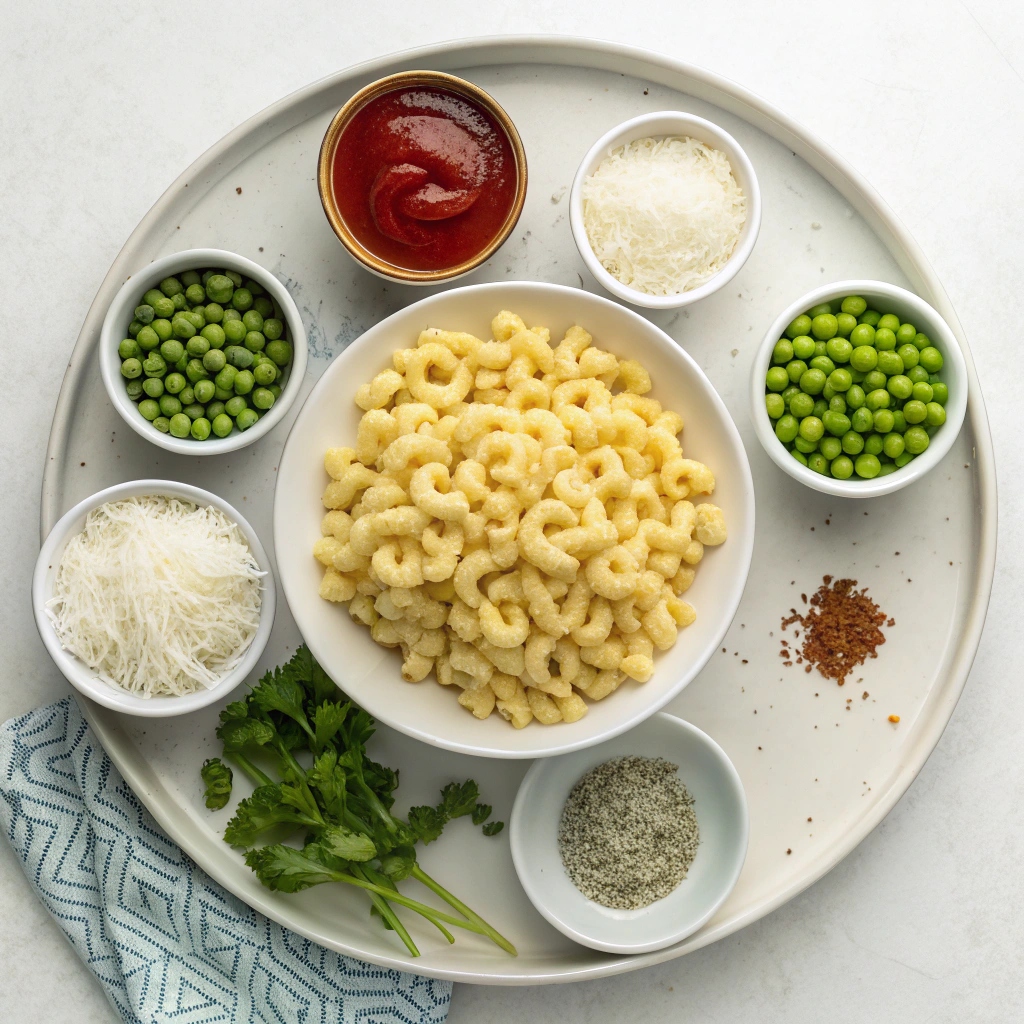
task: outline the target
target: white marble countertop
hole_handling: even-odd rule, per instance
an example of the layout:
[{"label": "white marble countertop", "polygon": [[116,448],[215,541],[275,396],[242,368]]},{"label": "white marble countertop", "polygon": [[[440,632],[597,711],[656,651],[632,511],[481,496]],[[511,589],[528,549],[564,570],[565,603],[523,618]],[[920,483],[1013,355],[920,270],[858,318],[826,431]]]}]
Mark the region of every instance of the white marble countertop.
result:
[{"label": "white marble countertop", "polygon": [[[127,5],[99,0],[72,5],[8,3],[0,44],[0,225],[0,290],[7,385],[0,409],[0,476],[5,482],[0,549],[3,668],[0,721],[66,694],[67,686],[46,657],[32,622],[27,588],[38,544],[38,498],[46,440],[64,363],[105,270],[136,223],[179,171],[238,122],[308,81],[377,54],[466,34],[579,33],[647,46],[708,67],[764,96],[816,132],[866,175],[918,239],[944,282],[972,344],[990,415],[1002,485],[1000,554],[988,624],[969,684],[942,740],[916,783],[876,832],[823,880],[779,911],[716,945],[662,966],[600,982],[526,990],[455,986],[451,1024],[643,1021],[929,1022],[1004,1021],[1024,1019],[1022,876],[1024,763],[1019,738],[1024,706],[1019,611],[1024,600],[1020,460],[1013,449],[1019,386],[1011,367],[1021,344],[1019,268],[1024,265],[1024,134],[1024,8],[1010,0],[868,0],[855,6],[805,0],[699,5],[643,0],[628,8],[602,0],[559,13],[555,4],[393,0],[385,9],[299,0],[283,6],[263,0],[226,7],[185,0],[174,5]],[[0,990],[5,1020],[111,1024],[118,1016],[31,892],[9,847],[0,842]]]}]

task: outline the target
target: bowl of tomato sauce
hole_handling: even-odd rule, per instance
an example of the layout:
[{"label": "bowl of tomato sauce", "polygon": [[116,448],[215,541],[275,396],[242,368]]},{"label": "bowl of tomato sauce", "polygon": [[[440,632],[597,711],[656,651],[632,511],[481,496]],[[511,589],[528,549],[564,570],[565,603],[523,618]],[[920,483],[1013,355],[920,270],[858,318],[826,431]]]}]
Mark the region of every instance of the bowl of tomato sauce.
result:
[{"label": "bowl of tomato sauce", "polygon": [[510,235],[522,211],[528,182],[525,152],[516,128],[502,107],[484,90],[455,76],[433,71],[410,71],[389,76],[360,89],[336,114],[326,132],[319,155],[318,188],[327,219],[343,245],[358,263],[381,277],[409,284],[434,284],[464,275],[486,261]]}]

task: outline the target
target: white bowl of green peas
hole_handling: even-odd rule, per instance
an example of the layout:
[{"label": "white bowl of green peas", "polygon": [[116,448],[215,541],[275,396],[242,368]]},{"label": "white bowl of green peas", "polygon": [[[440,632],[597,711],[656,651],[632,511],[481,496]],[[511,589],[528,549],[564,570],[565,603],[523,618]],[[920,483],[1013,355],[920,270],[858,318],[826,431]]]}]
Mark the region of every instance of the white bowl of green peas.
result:
[{"label": "white bowl of green peas", "polygon": [[284,286],[263,267],[237,254],[215,249],[193,249],[162,257],[132,276],[117,293],[105,317],[100,336],[100,369],[109,398],[127,424],[139,435],[168,450],[187,455],[214,455],[236,450],[261,438],[283,419],[301,387],[307,356],[307,340],[298,309]]},{"label": "white bowl of green peas", "polygon": [[850,280],[822,286],[794,301],[771,325],[754,357],[750,387],[752,418],[759,440],[773,462],[791,476],[817,491],[844,497],[873,497],[893,492],[921,478],[948,453],[962,426],[967,404],[967,379],[964,358],[954,334],[939,314],[919,296],[903,288],[880,281]]}]

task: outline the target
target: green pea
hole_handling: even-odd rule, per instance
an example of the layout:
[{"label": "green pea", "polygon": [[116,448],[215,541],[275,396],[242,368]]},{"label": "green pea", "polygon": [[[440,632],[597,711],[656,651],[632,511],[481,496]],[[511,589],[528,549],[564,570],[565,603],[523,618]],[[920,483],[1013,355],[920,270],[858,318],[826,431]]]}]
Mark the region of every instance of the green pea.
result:
[{"label": "green pea", "polygon": [[898,317],[890,313],[882,316],[876,326],[878,328],[886,329],[894,333],[900,328],[900,321]]},{"label": "green pea", "polygon": [[843,452],[848,455],[857,455],[863,450],[864,444],[864,436],[855,430],[850,430],[845,434],[841,440]]},{"label": "green pea", "polygon": [[131,379],[126,382],[126,391],[129,398],[133,401],[137,401],[141,399],[144,393],[143,381],[136,379]]},{"label": "green pea", "polygon": [[245,347],[250,351],[255,353],[263,350],[266,344],[266,340],[263,334],[258,331],[251,331],[246,334],[244,341]]},{"label": "green pea", "polygon": [[253,373],[257,384],[261,386],[267,386],[271,384],[276,380],[278,373],[276,366],[268,359],[254,367]]},{"label": "green pea", "polygon": [[225,270],[223,273],[231,279],[235,287],[241,287],[243,283],[243,278],[241,274],[237,272],[229,270]]},{"label": "green pea", "polygon": [[165,416],[160,415],[156,417],[152,422],[153,426],[159,431],[163,433],[169,433],[169,419]]},{"label": "green pea", "polygon": [[790,455],[803,466],[807,466],[808,464],[807,456],[798,450],[791,450]]},{"label": "green pea", "polygon": [[148,304],[143,303],[134,309],[134,319],[145,325],[151,324],[155,316],[154,308]]},{"label": "green pea", "polygon": [[228,363],[240,370],[248,369],[254,364],[254,354],[242,346],[230,346],[224,350]]},{"label": "green pea", "polygon": [[904,366],[902,359],[895,351],[884,350],[878,352],[878,370],[890,377],[903,374]]},{"label": "green pea", "polygon": [[274,404],[276,399],[273,393],[266,388],[258,387],[252,393],[252,403],[258,410],[269,410]]},{"label": "green pea", "polygon": [[191,286],[202,282],[199,274],[196,270],[188,270],[179,275],[182,284],[186,290]]},{"label": "green pea", "polygon": [[168,375],[164,383],[166,391],[172,395],[178,394],[185,388],[186,384],[184,376],[179,373],[175,372]]},{"label": "green pea", "polygon": [[191,384],[188,384],[179,394],[178,396],[184,408],[194,403],[194,390]]},{"label": "green pea", "polygon": [[[765,396],[766,411],[770,418],[774,420],[783,415],[785,411],[785,404],[781,396],[776,393],[770,393]],[[254,370],[254,377],[257,383],[261,384],[268,383],[260,380],[262,365]]]},{"label": "green pea", "polygon": [[880,476],[885,476],[897,471],[898,467],[891,462],[882,463],[880,474]]},{"label": "green pea", "polygon": [[147,396],[154,399],[158,398],[163,394],[165,387],[163,380],[157,376],[151,376],[141,383],[143,390]]},{"label": "green pea", "polygon": [[182,311],[181,316],[188,320],[195,328],[197,332],[201,331],[206,325],[205,317],[195,309],[191,310]]},{"label": "green pea", "polygon": [[145,304],[149,305],[155,309],[158,301],[166,298],[163,292],[156,288],[147,290],[147,291],[144,295],[142,301]]},{"label": "green pea", "polygon": [[833,307],[831,303],[827,302],[822,302],[808,310],[807,315],[813,318],[820,315],[831,315],[833,312]]},{"label": "green pea", "polygon": [[915,400],[908,400],[903,407],[903,413],[908,424],[918,424],[925,421],[927,413],[925,403]]},{"label": "green pea", "polygon": [[216,271],[212,270],[207,270],[202,272],[200,277],[200,281],[205,287],[211,277],[215,275]]},{"label": "green pea", "polygon": [[811,318],[805,314],[802,314],[790,323],[785,332],[786,336],[792,339],[802,335],[807,335],[811,329]]},{"label": "green pea", "polygon": [[816,356],[809,361],[809,368],[818,369],[822,371],[827,375],[831,373],[836,368],[834,361],[826,355]]},{"label": "green pea", "polygon": [[[790,379],[786,370],[780,367],[771,367],[766,374],[766,386],[769,391],[780,392],[784,390],[790,383]],[[233,350],[229,349],[229,353]]]},{"label": "green pea", "polygon": [[168,364],[175,364],[182,356],[184,352],[184,347],[178,339],[170,339],[162,343],[160,347],[160,354],[166,360]]},{"label": "green pea", "polygon": [[788,407],[794,395],[801,393],[799,388],[796,384],[791,384],[780,394],[788,409]]},{"label": "green pea", "polygon": [[137,358],[142,351],[136,339],[130,338],[126,338],[121,341],[118,348],[118,353],[121,359]]},{"label": "green pea", "polygon": [[878,476],[881,471],[881,464],[876,454],[866,452],[857,458],[854,467],[857,475],[862,478],[867,479],[872,479]]},{"label": "green pea", "polygon": [[170,417],[169,426],[169,431],[172,436],[179,438],[184,438],[189,436],[191,429],[191,421],[185,413],[180,412]]},{"label": "green pea", "polygon": [[871,456],[877,456],[881,454],[883,450],[883,438],[881,434],[877,433],[871,433],[866,436],[864,440],[864,453]]},{"label": "green pea", "polygon": [[812,318],[811,327],[811,333],[816,340],[826,341],[834,337],[838,332],[838,322],[835,316],[830,312],[825,313],[819,313]]},{"label": "green pea", "polygon": [[867,310],[867,303],[861,296],[848,296],[842,300],[841,307],[841,311],[856,317],[860,316]]},{"label": "green pea", "polygon": [[881,313],[872,309],[868,309],[857,317],[860,324],[869,324],[872,328],[876,327],[881,319]]},{"label": "green pea", "polygon": [[[274,318],[268,318],[264,320],[262,331],[264,335],[269,341],[278,340],[283,336],[284,330],[284,326],[281,320]],[[796,344],[799,338],[795,338],[793,342],[794,353],[796,353]]]},{"label": "green pea", "polygon": [[224,317],[224,309],[219,303],[211,302],[206,305],[204,314],[208,324],[220,324]]},{"label": "green pea", "polygon": [[869,406],[865,406],[855,411],[850,419],[850,426],[853,431],[862,433],[872,430],[874,422],[873,414]]},{"label": "green pea", "polygon": [[291,361],[293,353],[292,347],[289,342],[282,340],[277,340],[269,343],[266,347],[266,354],[273,362],[279,366],[285,366]]},{"label": "green pea", "polygon": [[865,402],[865,409],[873,413],[877,409],[888,408],[891,402],[891,397],[889,392],[884,389],[879,388],[868,393]]},{"label": "green pea", "polygon": [[255,385],[254,376],[249,370],[241,370],[236,376],[234,386],[234,390],[237,395],[246,395],[250,393]]},{"label": "green pea", "polygon": [[[793,357],[793,344],[787,339],[783,338],[778,341],[774,347],[771,361],[774,364],[784,364],[789,362]],[[247,312],[246,316],[250,315]]]},{"label": "green pea", "polygon": [[926,450],[930,443],[930,439],[926,431],[921,426],[910,426],[904,434],[904,440],[907,453],[914,455],[920,454]]},{"label": "green pea", "polygon": [[240,320],[225,320],[222,326],[227,343],[236,344],[243,341],[248,333]]},{"label": "green pea", "polygon": [[259,312],[264,318],[264,320],[271,318],[275,315],[275,307],[273,301],[267,296],[250,287],[254,295],[253,309]]},{"label": "green pea", "polygon": [[918,332],[913,339],[913,343],[919,351],[931,345],[931,340],[926,334]]},{"label": "green pea", "polygon": [[817,441],[809,441],[798,434],[793,443],[794,448],[803,454],[808,455],[816,451],[818,446]]},{"label": "green pea", "polygon": [[196,335],[189,339],[185,347],[187,353],[194,358],[202,358],[210,349],[210,344],[208,340],[201,335]]},{"label": "green pea", "polygon": [[[814,406],[811,414],[821,419],[828,410],[829,403],[821,398],[815,400]],[[273,388],[277,388],[276,383]]]},{"label": "green pea", "polygon": [[214,397],[216,401],[226,403],[234,394],[233,389],[225,389],[217,386],[215,390]]},{"label": "green pea", "polygon": [[226,364],[226,358],[222,350],[213,348],[203,355],[202,360],[204,368],[210,373],[217,374],[223,369]]},{"label": "green pea", "polygon": [[861,323],[856,326],[851,333],[849,339],[854,348],[873,346],[875,333],[874,328],[870,325]]},{"label": "green pea", "polygon": [[223,414],[225,407],[225,403],[220,400],[213,401],[206,405],[206,418],[213,422],[217,416]]},{"label": "green pea", "polygon": [[853,461],[845,455],[841,455],[831,461],[830,470],[832,476],[837,479],[848,479],[852,476],[854,469]]},{"label": "green pea", "polygon": [[248,288],[240,287],[235,289],[231,299],[231,305],[242,313],[252,307],[253,297],[252,293]]},{"label": "green pea", "polygon": [[190,430],[191,436],[195,439],[200,441],[205,440],[209,437],[211,430],[211,425],[209,420],[202,415],[193,420]]},{"label": "green pea", "polygon": [[209,379],[203,379],[196,382],[194,386],[194,395],[196,402],[204,405],[210,402],[214,399],[215,386],[213,381]]},{"label": "green pea", "polygon": [[183,293],[179,293],[170,298],[175,312],[187,311],[187,302]]},{"label": "green pea", "polygon": [[245,398],[241,396],[234,396],[225,403],[225,411],[230,417],[234,418],[238,416],[242,411],[249,406]]},{"label": "green pea", "polygon": [[896,347],[896,338],[894,332],[884,327],[879,327],[875,333],[874,346],[880,353],[884,351],[894,351]]},{"label": "green pea", "polygon": [[200,403],[194,402],[184,406],[182,412],[189,417],[191,421],[201,418],[205,415],[205,407]]},{"label": "green pea", "polygon": [[824,433],[824,427],[821,419],[812,415],[804,417],[800,422],[799,427],[799,435],[808,441],[817,443],[822,437]]},{"label": "green pea", "polygon": [[841,437],[851,429],[851,420],[843,413],[828,410],[822,418],[823,426],[829,433],[835,437]]},{"label": "green pea", "polygon": [[838,326],[838,335],[844,338],[848,338],[857,324],[856,317],[844,312],[840,312],[836,317]]},{"label": "green pea", "polygon": [[228,276],[220,274],[214,274],[205,281],[205,292],[210,301],[223,305],[231,301],[235,287],[234,283]]},{"label": "green pea", "polygon": [[895,458],[894,462],[897,467],[901,468],[913,461],[915,455],[905,450],[901,455]]},{"label": "green pea", "polygon": [[218,324],[210,323],[202,328],[200,334],[207,342],[211,349],[222,349],[226,340],[226,335],[224,329]]},{"label": "green pea", "polygon": [[931,385],[933,393],[933,401],[940,405],[945,405],[948,400],[948,387],[944,382],[938,381]]},{"label": "green pea", "polygon": [[189,359],[188,355],[184,351],[181,357],[174,365],[175,370],[181,374],[185,373]]},{"label": "green pea", "polygon": [[814,357],[827,356],[827,343],[824,341],[815,341]]},{"label": "green pea", "polygon": [[255,309],[249,309],[242,315],[242,322],[248,332],[256,331],[261,333],[264,323],[264,318],[260,312]]},{"label": "green pea", "polygon": [[178,338],[186,341],[194,336],[197,332],[195,325],[182,314],[178,313],[171,322],[173,335]]},{"label": "green pea", "polygon": [[874,370],[867,373],[862,383],[862,385],[866,393],[880,388],[884,388],[888,379],[885,374],[878,370]]},{"label": "green pea", "polygon": [[801,390],[810,395],[817,395],[821,393],[826,381],[826,374],[821,370],[816,368],[814,369],[808,369],[801,377],[799,383]]},{"label": "green pea", "polygon": [[201,360],[194,358],[188,361],[186,372],[186,376],[193,385],[200,380],[207,379],[209,375]]},{"label": "green pea", "polygon": [[865,404],[866,398],[865,390],[861,385],[854,383],[845,394],[846,403],[849,409],[853,410],[859,408]]},{"label": "green pea", "polygon": [[275,395],[275,399],[279,399],[282,392],[282,388],[276,383],[267,388]]},{"label": "green pea", "polygon": [[163,377],[167,372],[167,362],[158,352],[152,351],[142,363],[144,373],[149,377]]},{"label": "green pea", "polygon": [[161,294],[153,303],[153,307],[155,314],[158,318],[169,320],[173,317],[176,309],[175,301]]},{"label": "green pea", "polygon": [[831,436],[826,436],[819,442],[819,449],[822,455],[830,462],[842,454],[842,444],[839,438]]},{"label": "green pea", "polygon": [[894,422],[893,430],[902,434],[907,430],[907,424],[903,413],[901,409],[893,410]]},{"label": "green pea", "polygon": [[788,443],[794,440],[798,432],[799,424],[795,417],[790,414],[785,414],[777,422],[775,428],[775,432],[778,439],[784,443]]},{"label": "green pea", "polygon": [[138,407],[141,414],[146,420],[151,421],[155,419],[160,413],[159,405],[155,400],[148,398],[139,403]]},{"label": "green pea", "polygon": [[175,295],[183,292],[183,287],[179,279],[175,277],[169,277],[160,282],[159,289],[165,296],[173,298]]},{"label": "green pea", "polygon": [[219,413],[212,421],[211,427],[214,434],[218,437],[223,438],[228,436],[232,431],[234,424],[230,416],[224,413]]},{"label": "green pea", "polygon": [[[247,408],[237,415],[235,422],[240,431],[244,431],[248,429],[257,422],[259,417],[257,411]],[[236,295],[239,293],[236,291]]]},{"label": "green pea", "polygon": [[939,427],[946,421],[946,414],[943,406],[933,401],[926,404],[926,422],[928,426]]},{"label": "green pea", "polygon": [[159,400],[160,410],[162,415],[169,418],[180,412],[182,408],[181,402],[173,395],[169,394],[164,394]]},{"label": "green pea", "polygon": [[137,321],[132,320],[127,329],[127,333],[129,337],[135,338],[143,327],[144,325]]},{"label": "green pea", "polygon": [[879,355],[872,345],[863,345],[853,349],[850,359],[850,365],[856,370],[862,372],[869,372],[877,367]]},{"label": "green pea", "polygon": [[185,290],[186,301],[192,305],[198,305],[206,302],[206,292],[201,284],[196,283],[188,286]]},{"label": "green pea", "polygon": [[160,318],[156,320],[150,325],[157,335],[162,344],[173,337],[173,333],[172,326],[169,320]]},{"label": "green pea", "polygon": [[925,368],[919,364],[912,367],[906,371],[906,375],[911,381],[914,384],[921,382],[930,383],[930,376]]},{"label": "green pea", "polygon": [[821,475],[827,474],[829,461],[822,453],[816,452],[807,456],[807,462],[808,468]]},{"label": "green pea", "polygon": [[791,414],[798,419],[801,419],[812,414],[814,404],[814,400],[811,396],[802,392],[798,392],[792,396],[788,404],[788,408]]},{"label": "green pea", "polygon": [[895,459],[903,453],[905,448],[905,442],[903,436],[899,433],[888,433],[883,439],[883,450],[884,454],[891,458]]},{"label": "green pea", "polygon": [[845,337],[837,336],[828,341],[826,344],[827,356],[835,363],[840,363],[844,364],[849,362],[853,350],[853,346]]},{"label": "green pea", "polygon": [[848,370],[841,368],[836,368],[829,376],[828,381],[836,392],[847,392],[853,385],[852,376]]},{"label": "green pea", "polygon": [[237,310],[231,307],[224,308],[223,324],[236,321],[240,322],[242,314]]},{"label": "green pea", "polygon": [[907,376],[903,375],[897,375],[890,378],[885,385],[890,394],[895,398],[901,400],[905,400],[911,396],[913,388],[913,384]]},{"label": "green pea", "polygon": [[136,342],[143,351],[149,352],[157,348],[160,343],[160,338],[151,326],[145,326],[139,332],[135,339]]},{"label": "green pea", "polygon": [[[801,377],[808,367],[805,361],[798,359],[794,359],[788,363],[785,368],[789,378],[792,383],[797,384]],[[271,361],[268,356],[268,361],[273,362]]]},{"label": "green pea", "polygon": [[902,361],[905,369],[909,369],[919,364],[919,352],[913,345],[908,343],[900,346],[897,350],[897,354]]},{"label": "green pea", "polygon": [[829,404],[837,393],[827,378],[821,394],[821,399],[825,400]]},{"label": "green pea", "polygon": [[920,365],[926,369],[930,374],[939,372],[942,368],[944,361],[939,349],[929,346],[920,351]]},{"label": "green pea", "polygon": [[894,416],[893,412],[885,408],[881,408],[874,412],[873,419],[873,426],[874,430],[882,434],[887,434],[893,430],[894,422]]},{"label": "green pea", "polygon": [[912,343],[918,332],[914,326],[908,323],[902,323],[896,331],[897,340],[900,345]]},{"label": "green pea", "polygon": [[235,378],[237,374],[237,369],[229,364],[225,366],[222,370],[218,372],[215,378],[216,387],[232,390],[234,386]]}]

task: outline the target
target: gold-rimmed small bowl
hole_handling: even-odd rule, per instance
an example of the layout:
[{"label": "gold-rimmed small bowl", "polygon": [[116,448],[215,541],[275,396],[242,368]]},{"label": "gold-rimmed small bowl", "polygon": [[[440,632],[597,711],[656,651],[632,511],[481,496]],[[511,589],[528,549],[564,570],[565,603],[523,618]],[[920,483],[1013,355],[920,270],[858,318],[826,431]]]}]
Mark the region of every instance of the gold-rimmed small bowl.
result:
[{"label": "gold-rimmed small bowl", "polygon": [[[416,70],[390,75],[367,85],[352,96],[334,116],[324,136],[318,160],[318,190],[325,214],[333,230],[351,256],[363,267],[382,278],[406,284],[431,285],[453,280],[474,270],[492,256],[511,234],[522,212],[527,189],[527,166],[525,150],[514,123],[497,101],[478,86],[455,76],[436,71]],[[354,116],[371,101],[390,92],[416,86],[434,87],[462,96],[485,110],[505,135],[512,151],[516,172],[516,191],[512,205],[499,230],[481,251],[468,260],[446,268],[431,270],[410,269],[388,262],[372,252],[357,239],[344,220],[335,197],[333,167],[339,140]]]}]

